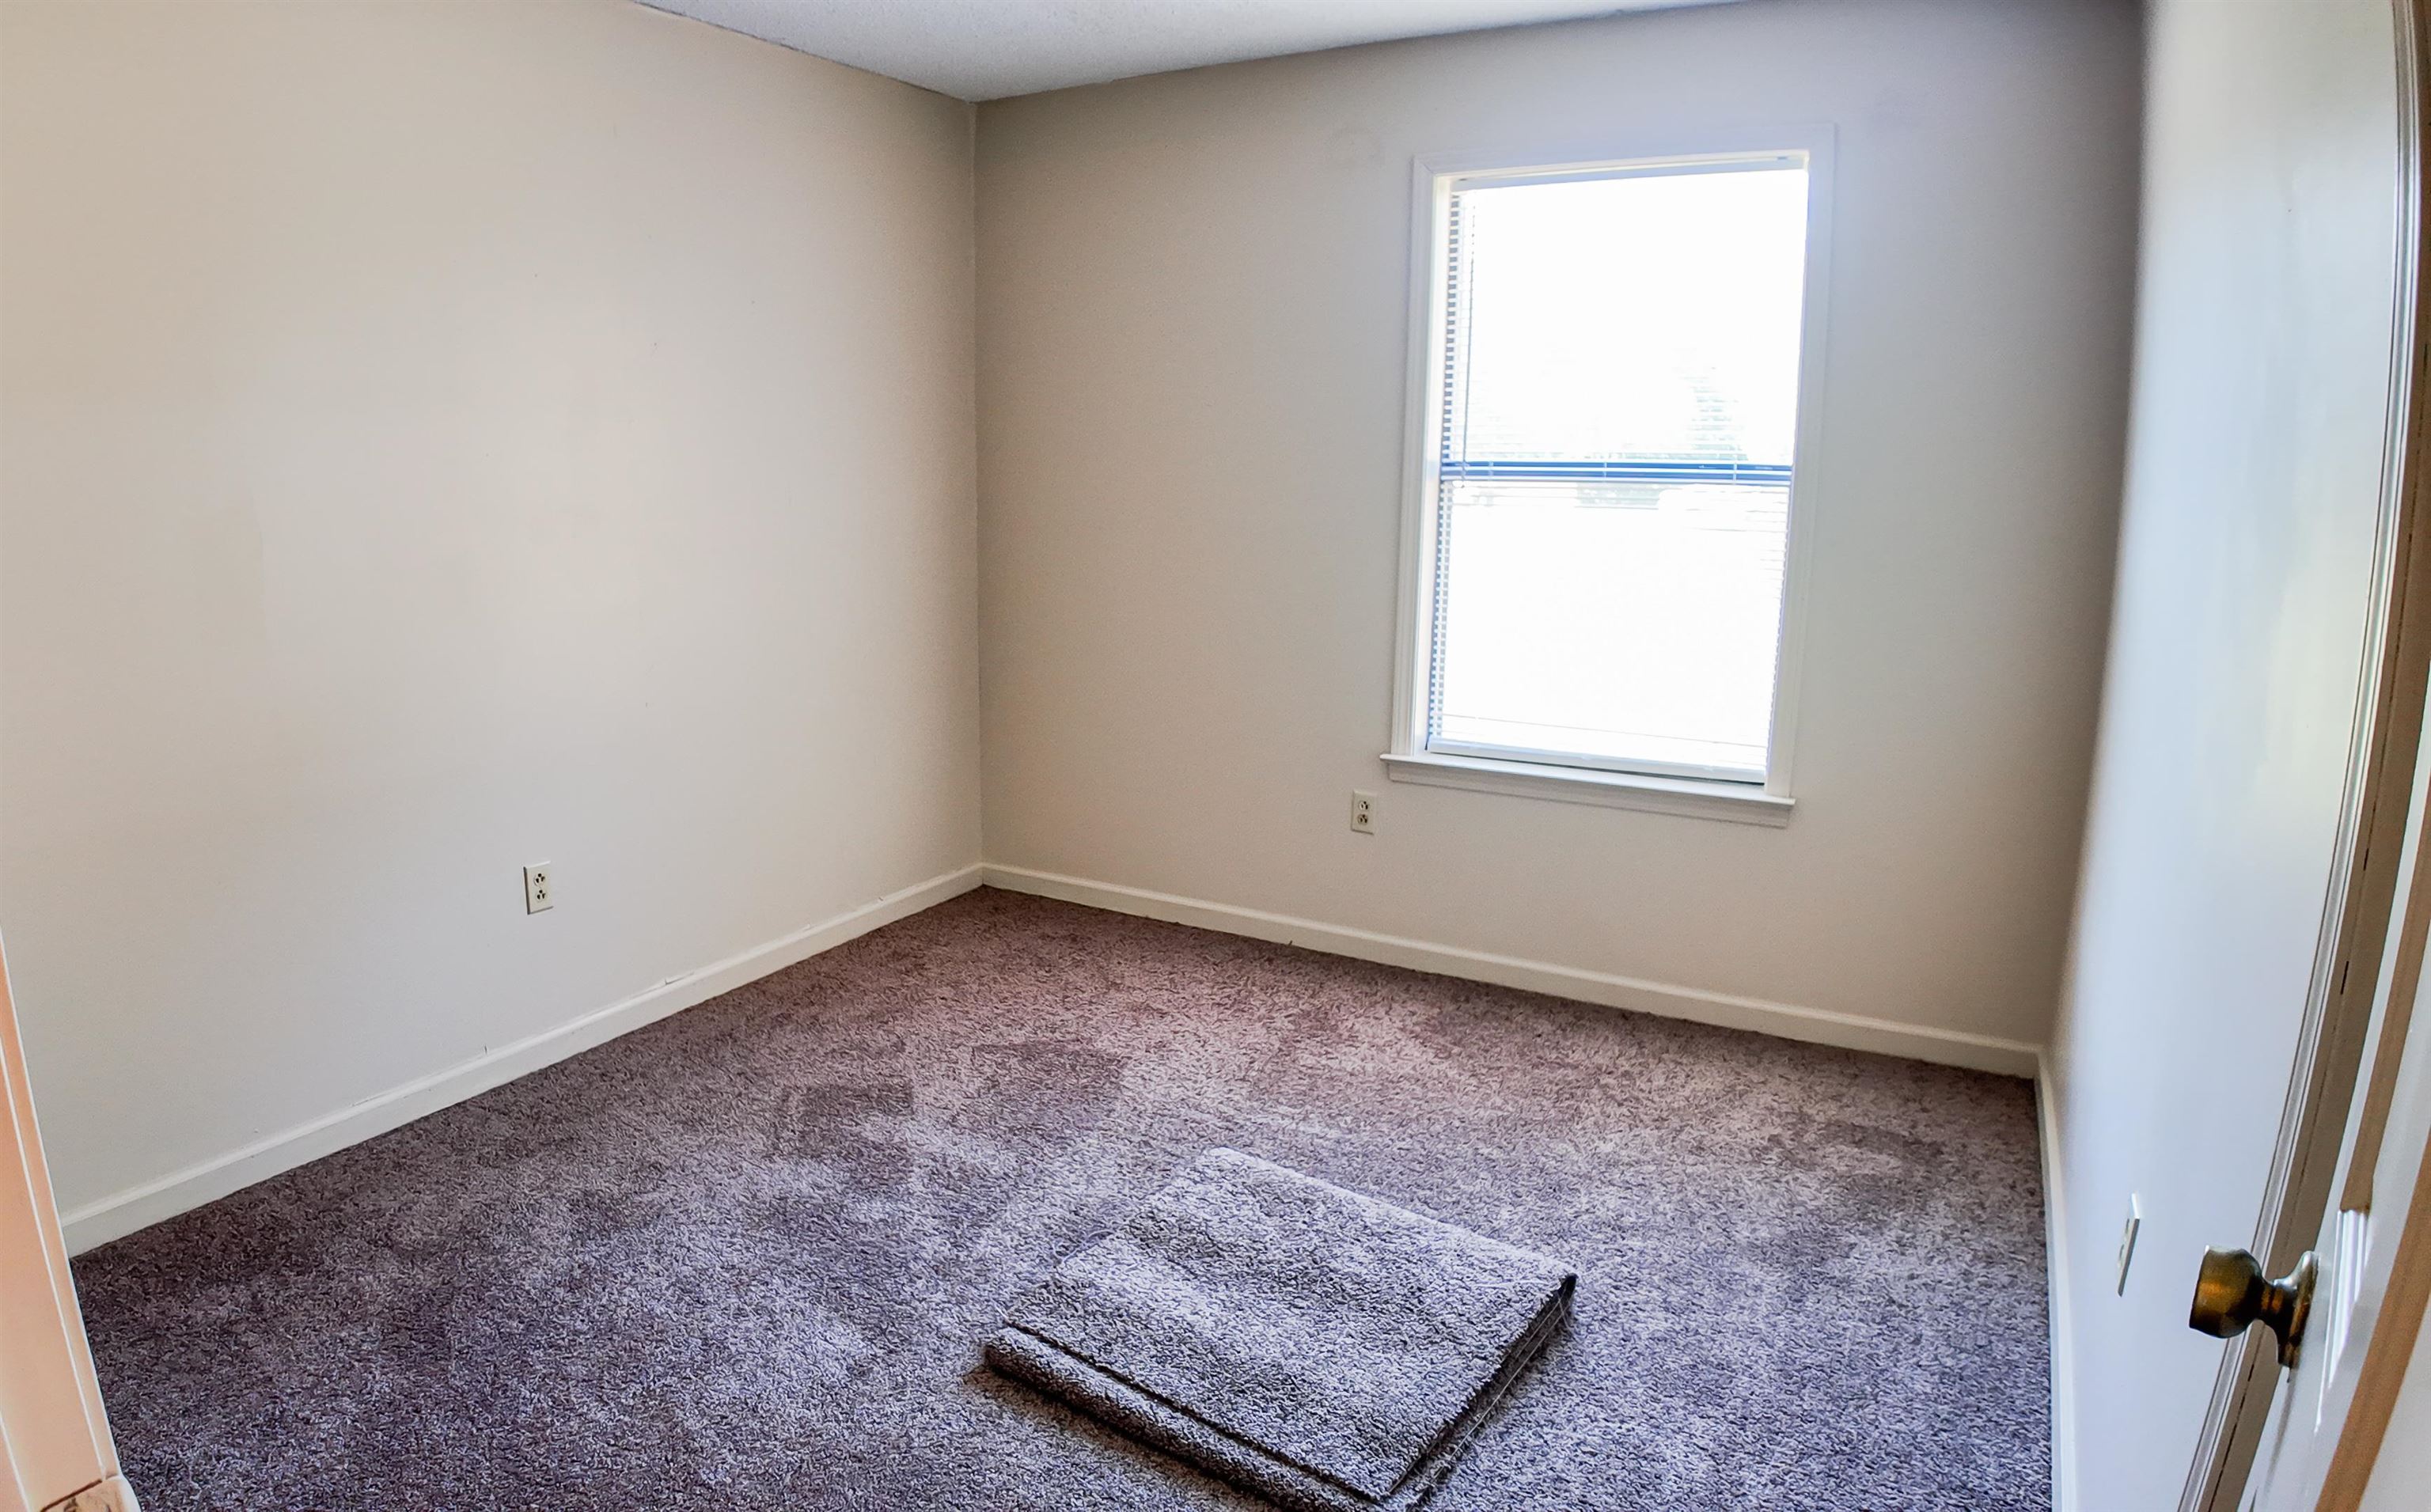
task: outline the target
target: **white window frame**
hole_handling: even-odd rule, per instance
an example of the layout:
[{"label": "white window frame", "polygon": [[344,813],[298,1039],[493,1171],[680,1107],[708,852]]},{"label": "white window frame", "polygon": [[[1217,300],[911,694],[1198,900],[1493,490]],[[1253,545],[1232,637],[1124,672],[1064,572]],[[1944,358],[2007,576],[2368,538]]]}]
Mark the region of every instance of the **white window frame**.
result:
[{"label": "white window frame", "polygon": [[[1736,141],[1701,137],[1694,146],[1593,152],[1428,153],[1414,159],[1405,459],[1392,739],[1383,760],[1393,781],[1780,826],[1790,820],[1793,746],[1808,600],[1808,570],[1816,527],[1832,194],[1830,127],[1766,131]],[[1676,172],[1769,160],[1801,160],[1808,175],[1807,226],[1794,467],[1787,514],[1782,608],[1767,771],[1764,782],[1661,771],[1655,763],[1593,765],[1428,749],[1427,718],[1435,595],[1440,412],[1447,273],[1441,256],[1454,188],[1555,180],[1623,171]]]}]

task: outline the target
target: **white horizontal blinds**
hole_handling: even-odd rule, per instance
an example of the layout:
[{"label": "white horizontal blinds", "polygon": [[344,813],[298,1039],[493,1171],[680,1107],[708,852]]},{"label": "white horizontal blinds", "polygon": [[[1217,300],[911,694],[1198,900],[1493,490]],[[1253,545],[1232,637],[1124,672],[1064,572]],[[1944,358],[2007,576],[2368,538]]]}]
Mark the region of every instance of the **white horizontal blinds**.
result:
[{"label": "white horizontal blinds", "polygon": [[[1468,346],[1465,327],[1470,301],[1464,297],[1468,278],[1463,226],[1465,194],[1454,193],[1449,198],[1445,232],[1444,361],[1439,399],[1441,420],[1437,428],[1437,465],[1441,489],[1456,488],[1467,455],[1466,361],[1459,357]],[[1430,742],[1438,731],[1443,700],[1449,619],[1452,511],[1439,507],[1435,516],[1435,562],[1428,694]]]},{"label": "white horizontal blinds", "polygon": [[1766,776],[1781,614],[1804,277],[1805,170],[1792,160],[1455,185],[1447,221],[1429,748],[1445,751],[1759,781]]}]

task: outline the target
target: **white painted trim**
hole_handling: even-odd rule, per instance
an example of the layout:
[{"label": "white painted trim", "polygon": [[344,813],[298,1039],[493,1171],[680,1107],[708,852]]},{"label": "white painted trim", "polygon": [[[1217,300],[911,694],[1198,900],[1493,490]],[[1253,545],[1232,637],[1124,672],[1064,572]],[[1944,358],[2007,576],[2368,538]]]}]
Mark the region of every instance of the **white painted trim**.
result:
[{"label": "white painted trim", "polygon": [[974,864],[899,890],[792,933],[669,980],[620,1001],[266,1138],[80,1207],[62,1219],[67,1247],[73,1254],[95,1247],[426,1116],[733,989],[981,885],[981,867]]},{"label": "white painted trim", "polygon": [[[1420,153],[1412,160],[1402,488],[1389,760],[1430,755],[1426,727],[1435,578],[1434,529],[1439,489],[1436,432],[1439,417],[1447,272],[1439,257],[1454,180],[1509,175],[1513,179],[1564,177],[1632,167],[1715,164],[1774,155],[1802,158],[1808,176],[1807,245],[1801,325],[1798,414],[1765,792],[1786,801],[1791,789],[1818,511],[1821,497],[1823,408],[1831,277],[1836,132],[1829,123],[1743,133],[1710,133],[1692,141],[1637,138],[1623,142],[1515,144],[1490,149]],[[1757,823],[1786,823],[1786,818],[1751,818],[1746,811],[1716,806],[1662,805],[1587,797],[1569,799]],[[1447,778],[1436,784],[1558,798],[1541,785],[1496,785]],[[1531,774],[1544,769],[1522,763],[1505,763]],[[1394,770],[1397,780],[1429,781]]]},{"label": "white painted trim", "polygon": [[2040,1052],[2037,1046],[1992,1036],[1925,1027],[1575,968],[1051,873],[991,864],[981,868],[986,885],[1366,960],[1603,1005],[1823,1044],[2022,1077],[2035,1076]]},{"label": "white painted trim", "polygon": [[1755,785],[1442,754],[1387,752],[1382,756],[1391,781],[1576,803],[1642,810],[1779,828],[1788,825],[1795,800]]},{"label": "white painted trim", "polygon": [[2069,1233],[2064,1185],[2064,1162],[2049,1053],[2037,1052],[2036,1076],[2037,1121],[2044,1193],[2051,1393],[2050,1419],[2054,1512],[2076,1512],[2076,1443],[2073,1379],[2071,1299],[2069,1282]]}]

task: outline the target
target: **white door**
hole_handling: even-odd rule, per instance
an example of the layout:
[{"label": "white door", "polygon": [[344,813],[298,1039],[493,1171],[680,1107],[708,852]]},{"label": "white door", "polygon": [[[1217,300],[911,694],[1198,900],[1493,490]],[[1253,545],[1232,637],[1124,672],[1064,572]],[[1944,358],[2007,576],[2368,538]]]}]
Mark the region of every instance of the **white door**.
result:
[{"label": "white door", "polygon": [[2069,1512],[2222,1512],[2236,1504],[2278,1371],[2260,1333],[2226,1344],[2188,1329],[2188,1302],[2205,1247],[2249,1247],[2284,1274],[2305,1235],[2279,1218],[2281,1193],[2317,1213],[2329,1173],[2302,1135],[2322,1109],[2337,1131],[2357,1052],[2343,1030],[2361,1021],[2379,966],[2420,719],[2383,702],[2393,687],[2382,628],[2403,561],[2389,434],[2401,408],[2402,189],[2408,172],[2397,0],[2154,0],[2149,11],[2145,190],[2126,497],[2116,610],[2068,1000],[2054,1040],[2051,1081],[2064,1248],[2054,1255],[2060,1472]]},{"label": "white door", "polygon": [[2293,1293],[2306,1310],[2294,1369],[2280,1379],[2244,1504],[2255,1512],[2330,1512],[2431,1507],[2431,1475],[2405,1487],[2406,1443],[2384,1458],[2391,1417],[2419,1349],[2426,1299],[2431,1299],[2431,1006],[2423,970],[2431,920],[2431,852],[2423,828],[2431,806],[2431,742],[2417,773],[2402,874],[2407,878],[2366,1039],[2363,1071],[2341,1134],[2333,1188],[2307,1235],[2313,1264],[2311,1293]]},{"label": "white door", "polygon": [[134,1512],[136,1502],[122,1481],[73,1288],[34,1117],[5,965],[0,958],[0,1512]]}]

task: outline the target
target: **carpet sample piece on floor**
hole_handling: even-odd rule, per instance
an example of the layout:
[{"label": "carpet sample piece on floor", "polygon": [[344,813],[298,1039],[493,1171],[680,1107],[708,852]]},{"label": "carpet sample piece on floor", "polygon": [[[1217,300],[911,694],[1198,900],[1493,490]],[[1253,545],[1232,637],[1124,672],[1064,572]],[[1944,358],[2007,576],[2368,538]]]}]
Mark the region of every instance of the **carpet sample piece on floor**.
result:
[{"label": "carpet sample piece on floor", "polygon": [[1208,1152],[1105,1236],[1070,1256],[1013,1306],[984,1352],[990,1364],[1136,1437],[1299,1512],[1402,1512],[1425,1502],[1515,1379],[1567,1319],[1577,1273],[1559,1262],[1227,1149]]}]

